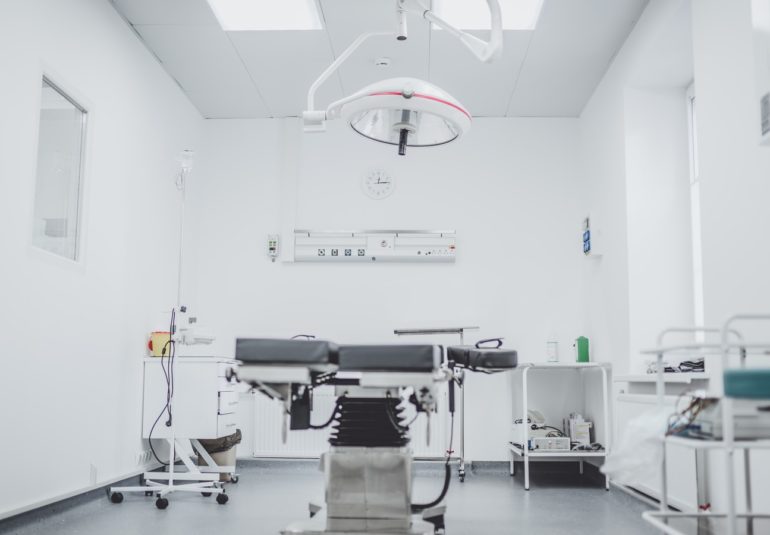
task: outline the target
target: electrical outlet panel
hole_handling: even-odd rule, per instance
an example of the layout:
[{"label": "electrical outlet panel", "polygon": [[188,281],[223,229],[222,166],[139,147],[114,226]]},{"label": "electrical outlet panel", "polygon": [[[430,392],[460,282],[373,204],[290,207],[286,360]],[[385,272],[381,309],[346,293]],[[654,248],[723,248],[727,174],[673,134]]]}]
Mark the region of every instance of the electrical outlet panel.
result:
[{"label": "electrical outlet panel", "polygon": [[456,235],[454,231],[337,231],[332,232],[296,230],[294,238],[294,259],[299,262],[454,262],[456,255]]}]

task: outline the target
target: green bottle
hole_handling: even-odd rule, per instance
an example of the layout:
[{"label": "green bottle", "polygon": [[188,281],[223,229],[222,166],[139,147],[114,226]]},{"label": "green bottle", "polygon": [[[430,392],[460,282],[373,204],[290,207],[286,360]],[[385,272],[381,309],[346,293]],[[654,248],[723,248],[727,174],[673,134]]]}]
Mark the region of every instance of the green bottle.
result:
[{"label": "green bottle", "polygon": [[576,339],[575,343],[576,351],[576,358],[577,362],[582,363],[589,362],[589,339],[583,336],[581,336]]}]

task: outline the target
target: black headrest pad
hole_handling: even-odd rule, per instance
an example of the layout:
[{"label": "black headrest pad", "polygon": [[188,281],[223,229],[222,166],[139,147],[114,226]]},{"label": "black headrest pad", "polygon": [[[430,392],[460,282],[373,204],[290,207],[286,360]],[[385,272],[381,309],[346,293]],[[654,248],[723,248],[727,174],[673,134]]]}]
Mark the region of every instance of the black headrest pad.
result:
[{"label": "black headrest pad", "polygon": [[477,348],[473,346],[452,346],[447,348],[447,355],[448,359],[455,362],[457,366],[470,369],[489,370],[500,370],[517,368],[518,360],[517,351],[513,350],[496,348]]},{"label": "black headrest pad", "polygon": [[331,342],[315,340],[263,339],[237,338],[236,343],[235,358],[247,364],[272,365],[304,365],[337,364],[339,359],[338,347]]},{"label": "black headrest pad", "polygon": [[347,371],[432,372],[440,367],[440,353],[433,345],[345,345],[339,347],[339,371]]}]

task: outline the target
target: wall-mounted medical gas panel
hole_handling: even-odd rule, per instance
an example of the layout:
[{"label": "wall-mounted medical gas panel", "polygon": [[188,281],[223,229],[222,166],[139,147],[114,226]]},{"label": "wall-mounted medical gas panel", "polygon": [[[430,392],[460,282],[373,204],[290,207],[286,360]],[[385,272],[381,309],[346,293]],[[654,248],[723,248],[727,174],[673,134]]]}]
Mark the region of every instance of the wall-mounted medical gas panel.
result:
[{"label": "wall-mounted medical gas panel", "polygon": [[454,262],[456,254],[456,235],[454,231],[398,230],[330,231],[296,230],[294,234],[294,261],[302,262]]}]

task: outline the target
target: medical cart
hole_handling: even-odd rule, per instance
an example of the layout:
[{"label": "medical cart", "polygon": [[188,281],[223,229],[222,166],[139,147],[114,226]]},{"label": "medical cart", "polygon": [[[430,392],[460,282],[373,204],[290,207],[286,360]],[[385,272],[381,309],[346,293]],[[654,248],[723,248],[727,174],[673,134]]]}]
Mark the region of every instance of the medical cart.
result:
[{"label": "medical cart", "polygon": [[[755,535],[755,519],[764,519],[770,524],[770,515],[752,512],[751,472],[751,449],[770,449],[770,440],[736,440],[735,435],[733,397],[725,395],[720,399],[723,427],[723,438],[719,440],[686,437],[666,434],[665,443],[702,450],[724,452],[726,480],[725,487],[728,509],[724,512],[712,512],[707,504],[702,504],[697,512],[669,511],[666,447],[663,448],[663,461],[661,465],[662,491],[659,511],[647,511],[642,515],[645,520],[668,535],[680,535],[720,533],[727,535],[738,535],[739,518],[745,525],[747,535]],[[770,352],[770,342],[749,342],[733,326],[738,323],[770,321],[770,315],[745,314],[734,316],[726,321],[721,329],[700,327],[666,329],[659,335],[657,348],[642,353],[657,356],[656,392],[659,406],[664,407],[664,355],[720,355],[722,373],[737,369],[730,363],[739,357],[739,370],[746,370],[746,358],[749,354],[767,356]],[[746,512],[737,514],[735,480],[735,452],[742,452],[744,464],[744,485]],[[719,343],[698,342],[674,345],[663,345],[668,335],[684,333],[703,335],[717,332],[721,338]]]},{"label": "medical cart", "polygon": [[[584,373],[599,372],[602,383],[602,395],[603,449],[596,451],[532,451],[527,446],[529,438],[529,427],[524,425],[525,433],[522,444],[509,443],[508,447],[510,451],[510,476],[514,475],[515,460],[520,459],[524,461],[524,490],[530,490],[530,474],[529,465],[531,460],[544,460],[560,462],[578,462],[581,475],[584,461],[598,458],[603,459],[609,454],[612,436],[610,423],[609,408],[609,374],[611,370],[611,364],[591,362],[585,363],[528,363],[520,364],[513,372],[514,379],[518,384],[521,397],[521,413],[513,416],[523,422],[528,422],[528,411],[531,406],[529,397],[530,391],[529,379],[532,372],[539,373],[548,373],[556,371],[574,372],[574,380],[580,381],[580,389],[583,394],[583,402],[582,413],[585,414],[586,397]],[[609,477],[605,477],[605,488],[609,491]]]}]

